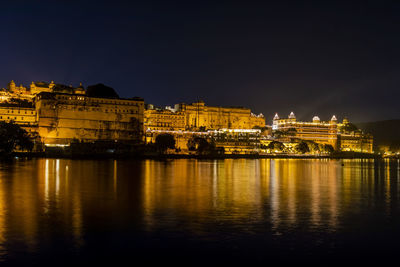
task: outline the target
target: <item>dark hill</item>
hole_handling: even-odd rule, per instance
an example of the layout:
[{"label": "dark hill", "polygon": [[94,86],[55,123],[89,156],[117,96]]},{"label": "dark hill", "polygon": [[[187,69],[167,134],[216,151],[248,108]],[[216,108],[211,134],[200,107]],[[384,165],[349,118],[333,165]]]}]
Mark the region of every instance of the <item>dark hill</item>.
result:
[{"label": "dark hill", "polygon": [[87,89],[86,94],[91,97],[110,98],[119,98],[119,96],[114,89],[105,85],[100,83],[101,84],[92,85],[88,86]]},{"label": "dark hill", "polygon": [[363,130],[364,132],[372,134],[374,137],[374,145],[377,149],[380,146],[389,146],[391,150],[395,151],[400,149],[400,120],[386,120],[384,121],[380,121],[364,123],[356,123],[356,126]]}]

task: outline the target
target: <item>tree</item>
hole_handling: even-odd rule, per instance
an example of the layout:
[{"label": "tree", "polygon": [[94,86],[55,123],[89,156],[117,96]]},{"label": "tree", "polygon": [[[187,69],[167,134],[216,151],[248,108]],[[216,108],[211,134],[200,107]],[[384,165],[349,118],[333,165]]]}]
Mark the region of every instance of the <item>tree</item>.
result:
[{"label": "tree", "polygon": [[204,138],[198,137],[200,138],[197,138],[198,147],[197,148],[198,153],[200,153],[200,154],[212,152],[214,149],[215,151],[215,143],[213,142],[209,142]]},{"label": "tree", "polygon": [[319,152],[320,150],[320,146],[316,143],[312,141],[308,141],[307,143],[308,147],[311,152]]},{"label": "tree", "polygon": [[198,154],[213,153],[216,149],[215,143],[212,141],[210,142],[205,139],[206,138],[200,137],[193,137],[188,140],[187,146],[190,152],[191,151],[197,151]]},{"label": "tree", "polygon": [[191,151],[195,151],[196,149],[196,145],[197,145],[195,141],[195,137],[194,139],[193,137],[189,139],[187,143],[188,150]]},{"label": "tree", "polygon": [[332,145],[328,144],[320,144],[320,150],[326,153],[330,153],[334,152],[334,149]]},{"label": "tree", "polygon": [[5,154],[9,154],[16,149],[32,151],[34,145],[27,131],[23,129],[18,125],[13,122],[8,122],[0,121],[0,153]]},{"label": "tree", "polygon": [[88,86],[87,89],[86,95],[93,97],[115,98],[119,98],[119,96],[114,89],[103,84],[99,83],[99,84]]},{"label": "tree", "polygon": [[279,138],[285,135],[285,133],[284,132],[279,130],[275,130],[273,133],[273,136],[277,138]]},{"label": "tree", "polygon": [[275,130],[273,135],[278,138],[282,137],[286,137],[289,136],[287,137],[295,136],[297,132],[296,128],[292,127],[290,128],[289,128],[283,131],[279,130]]},{"label": "tree", "polygon": [[267,149],[274,150],[283,151],[285,147],[284,144],[278,141],[273,141],[267,145]]},{"label": "tree", "polygon": [[165,153],[165,152],[168,148],[173,149],[175,148],[175,144],[176,142],[174,136],[170,134],[161,134],[156,137],[156,143],[155,141],[156,146],[160,153]]},{"label": "tree", "polygon": [[302,153],[303,154],[309,152],[310,150],[306,142],[303,141],[298,144],[297,145],[295,148],[295,149],[298,153]]}]

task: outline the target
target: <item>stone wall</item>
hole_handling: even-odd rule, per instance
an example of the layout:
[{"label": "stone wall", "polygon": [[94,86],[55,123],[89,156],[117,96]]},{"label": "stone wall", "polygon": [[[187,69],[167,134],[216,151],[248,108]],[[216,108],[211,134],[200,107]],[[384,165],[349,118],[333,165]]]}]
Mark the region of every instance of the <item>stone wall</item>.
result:
[{"label": "stone wall", "polygon": [[143,116],[144,104],[142,99],[114,99],[96,98],[79,95],[48,93],[40,93],[36,98],[36,108],[38,116],[38,131],[44,143],[49,144],[68,144],[73,140],[86,141],[84,142],[99,140],[113,140],[134,142],[138,142],[142,141],[143,133]]}]

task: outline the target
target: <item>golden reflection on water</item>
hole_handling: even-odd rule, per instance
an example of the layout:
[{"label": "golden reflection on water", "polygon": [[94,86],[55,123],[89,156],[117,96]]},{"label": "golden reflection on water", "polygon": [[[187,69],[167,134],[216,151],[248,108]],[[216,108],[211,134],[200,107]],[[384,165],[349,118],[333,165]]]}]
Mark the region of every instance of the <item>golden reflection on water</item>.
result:
[{"label": "golden reflection on water", "polygon": [[[212,219],[223,221],[224,220],[239,222],[245,220],[250,221],[266,221],[271,223],[271,229],[279,234],[278,228],[290,229],[305,225],[311,229],[324,229],[328,231],[335,231],[344,212],[362,208],[365,200],[376,195],[374,189],[376,179],[373,160],[333,160],[323,159],[309,160],[279,159],[239,160],[227,159],[222,161],[197,161],[177,160],[162,163],[153,161],[145,161],[143,207],[147,226],[159,225],[158,221],[162,219],[162,211],[168,210],[189,216],[198,222],[210,220],[208,216],[213,215]],[[390,203],[390,185],[386,184],[383,189]],[[385,184],[391,179],[386,165]]]},{"label": "golden reflection on water", "polygon": [[163,163],[152,161],[145,161],[143,205],[148,226],[156,224],[158,218],[154,218],[159,211],[165,211],[178,212],[197,221],[220,220],[231,220],[238,217],[245,218],[262,216],[261,208],[262,206],[261,179],[259,161],[237,160],[214,161],[176,160],[171,162]]},{"label": "golden reflection on water", "polygon": [[[38,165],[36,178],[38,182],[38,196],[41,201],[43,209],[43,214],[49,217],[49,218],[59,216],[54,213],[61,213],[61,221],[70,223],[69,227],[77,245],[82,245],[82,216],[81,203],[82,199],[79,190],[79,182],[72,180],[72,189],[70,186],[70,170],[71,160],[51,159],[37,160]],[[78,165],[72,169],[72,174],[73,176],[80,172],[80,166]],[[31,192],[33,195],[35,192]]]},{"label": "golden reflection on water", "polygon": [[[399,162],[364,160],[350,160],[256,159],[194,160],[183,159],[162,161],[146,160],[133,162],[114,160],[99,161],[55,159],[37,159],[0,164],[0,261],[10,252],[13,244],[22,245],[28,252],[40,249],[44,242],[51,244],[53,236],[61,231],[73,241],[67,245],[79,248],[85,245],[85,231],[103,222],[108,222],[114,227],[130,227],[133,222],[140,221],[144,231],[151,231],[159,229],[179,229],[183,227],[193,233],[206,233],[210,225],[228,225],[240,231],[259,231],[263,229],[277,235],[300,228],[321,231],[335,231],[341,227],[342,217],[374,205],[377,198],[383,197],[388,214],[393,203],[392,192],[399,190]],[[257,225],[262,228],[253,229]]]},{"label": "golden reflection on water", "polygon": [[4,191],[5,191],[4,186],[4,182],[0,175],[0,259],[1,261],[4,257],[6,253],[5,240],[6,242],[6,203]]}]

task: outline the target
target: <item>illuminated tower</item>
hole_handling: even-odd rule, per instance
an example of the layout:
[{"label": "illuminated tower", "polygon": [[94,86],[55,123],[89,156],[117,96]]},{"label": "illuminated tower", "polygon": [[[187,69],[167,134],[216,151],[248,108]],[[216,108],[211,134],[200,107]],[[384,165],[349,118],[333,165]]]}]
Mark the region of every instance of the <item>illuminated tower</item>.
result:
[{"label": "illuminated tower", "polygon": [[280,119],[278,113],[276,113],[273,119],[273,123],[272,128],[273,130],[277,130],[278,128],[278,120]]},{"label": "illuminated tower", "polygon": [[11,81],[8,85],[8,87],[9,91],[14,92],[16,88],[16,85],[14,81],[12,79]]},{"label": "illuminated tower", "polygon": [[294,113],[295,112],[291,112],[288,117],[288,121],[291,122],[296,122],[296,117]]},{"label": "illuminated tower", "polygon": [[333,115],[330,121],[331,124],[337,124],[337,119],[335,115]]},{"label": "illuminated tower", "polygon": [[314,124],[315,123],[320,123],[320,118],[318,116],[314,116],[312,120]]}]

